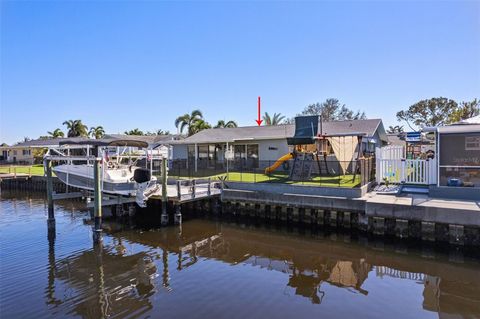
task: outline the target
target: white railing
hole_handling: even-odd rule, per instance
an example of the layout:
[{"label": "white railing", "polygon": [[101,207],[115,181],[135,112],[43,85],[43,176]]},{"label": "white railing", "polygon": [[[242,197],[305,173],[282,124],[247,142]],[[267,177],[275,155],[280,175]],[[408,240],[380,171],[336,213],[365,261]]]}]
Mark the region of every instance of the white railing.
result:
[{"label": "white railing", "polygon": [[376,151],[376,158],[385,159],[397,159],[399,160],[405,158],[405,148],[404,146],[396,145],[390,145],[381,148],[377,148]]},{"label": "white railing", "polygon": [[436,160],[434,159],[423,160],[419,159],[414,160],[406,159],[381,159],[377,158],[376,165],[376,175],[377,183],[383,183],[386,181],[393,184],[397,184],[401,183],[427,185],[436,184],[437,179],[436,168]]}]

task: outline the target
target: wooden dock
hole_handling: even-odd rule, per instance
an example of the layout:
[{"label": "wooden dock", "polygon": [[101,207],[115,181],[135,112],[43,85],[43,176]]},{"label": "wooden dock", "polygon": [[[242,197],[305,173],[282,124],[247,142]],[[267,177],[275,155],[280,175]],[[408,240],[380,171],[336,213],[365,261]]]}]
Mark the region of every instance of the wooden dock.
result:
[{"label": "wooden dock", "polygon": [[[217,181],[213,182],[209,179],[205,180],[179,180],[174,184],[167,184],[167,197],[169,202],[173,202],[175,204],[181,204],[198,200],[201,200],[214,197],[217,197],[221,195],[221,183]],[[149,197],[152,199],[162,199],[162,185],[159,186],[158,190],[154,194]]]},{"label": "wooden dock", "polygon": [[0,182],[1,180],[18,179],[26,179],[31,178],[31,174],[21,173],[0,173]]}]

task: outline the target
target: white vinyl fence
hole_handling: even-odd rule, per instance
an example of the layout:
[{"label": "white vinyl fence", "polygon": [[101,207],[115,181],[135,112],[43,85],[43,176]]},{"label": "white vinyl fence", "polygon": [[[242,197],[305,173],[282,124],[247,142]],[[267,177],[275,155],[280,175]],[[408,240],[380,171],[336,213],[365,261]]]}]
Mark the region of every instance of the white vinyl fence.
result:
[{"label": "white vinyl fence", "polygon": [[382,149],[377,149],[376,168],[376,174],[377,184],[388,182],[394,184],[404,183],[411,184],[427,185],[436,184],[437,180],[437,176],[436,159],[429,159],[425,160],[417,159],[416,160],[406,159],[403,156],[404,152],[403,147],[389,146]]}]

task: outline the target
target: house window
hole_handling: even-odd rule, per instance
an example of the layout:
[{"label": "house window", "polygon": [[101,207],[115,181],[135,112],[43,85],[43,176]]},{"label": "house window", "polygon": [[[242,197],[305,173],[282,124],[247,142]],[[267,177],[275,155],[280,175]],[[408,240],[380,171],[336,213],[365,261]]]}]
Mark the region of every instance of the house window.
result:
[{"label": "house window", "polygon": [[15,156],[17,155],[17,151],[15,149],[13,152],[14,157]]},{"label": "house window", "polygon": [[466,136],[465,139],[465,149],[468,150],[480,150],[480,136]]},{"label": "house window", "polygon": [[26,149],[22,150],[22,155],[25,156],[30,155],[30,150],[24,150]]}]

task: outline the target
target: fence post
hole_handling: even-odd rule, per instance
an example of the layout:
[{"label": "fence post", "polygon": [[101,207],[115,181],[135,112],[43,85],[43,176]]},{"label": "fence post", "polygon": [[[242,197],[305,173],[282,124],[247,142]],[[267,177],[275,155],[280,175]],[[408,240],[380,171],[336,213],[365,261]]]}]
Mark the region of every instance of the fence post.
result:
[{"label": "fence post", "polygon": [[407,160],[403,159],[401,161],[401,170],[400,183],[404,183],[406,179],[405,176],[406,161]]},{"label": "fence post", "polygon": [[212,195],[211,194],[211,179],[209,176],[208,180],[207,193],[208,196]]}]

